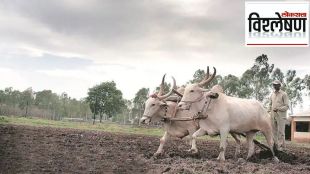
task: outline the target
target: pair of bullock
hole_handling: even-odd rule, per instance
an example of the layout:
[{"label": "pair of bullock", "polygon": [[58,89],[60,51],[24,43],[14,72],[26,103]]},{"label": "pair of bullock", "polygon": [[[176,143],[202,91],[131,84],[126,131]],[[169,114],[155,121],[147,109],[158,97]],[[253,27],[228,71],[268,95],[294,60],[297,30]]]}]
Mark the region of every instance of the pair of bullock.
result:
[{"label": "pair of bullock", "polygon": [[[211,82],[214,78],[216,74],[216,70],[214,67],[214,73],[209,76],[209,67],[208,67],[206,76],[200,83],[188,84],[185,88],[180,88],[176,90],[176,83],[173,77],[173,86],[171,91],[164,95],[163,91],[165,76],[163,78],[158,94],[150,96],[145,103],[145,110],[143,116],[140,121],[143,123],[148,123],[152,120],[169,120],[164,122],[165,133],[161,139],[158,149],[154,155],[157,156],[163,152],[163,147],[168,138],[172,136],[182,138],[189,135],[191,142],[191,147],[190,151],[197,154],[198,150],[196,144],[197,137],[205,135],[220,135],[220,152],[217,159],[221,161],[225,161],[225,152],[227,144],[227,137],[229,132],[235,140],[237,144],[235,152],[235,158],[240,152],[240,142],[238,134],[245,134],[248,147],[248,152],[247,159],[251,157],[254,153],[254,144],[253,140],[255,136],[256,132],[260,131],[265,137],[268,145],[273,155],[273,159],[277,162],[279,161],[273,150],[273,136],[270,116],[264,108],[261,103],[255,100],[244,99],[228,96],[224,94],[222,88],[218,85],[213,86],[210,90],[202,88],[203,86]],[[171,96],[174,92],[180,96],[180,102],[171,101]]]}]

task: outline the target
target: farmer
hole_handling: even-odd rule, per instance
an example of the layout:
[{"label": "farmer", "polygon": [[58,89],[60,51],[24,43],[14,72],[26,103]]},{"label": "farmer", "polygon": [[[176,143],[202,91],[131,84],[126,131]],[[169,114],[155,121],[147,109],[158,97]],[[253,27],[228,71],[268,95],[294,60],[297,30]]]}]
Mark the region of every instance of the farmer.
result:
[{"label": "farmer", "polygon": [[288,97],[286,93],[280,89],[282,83],[278,80],[276,80],[272,82],[274,90],[270,98],[270,100],[268,112],[271,114],[273,130],[275,144],[278,150],[283,150],[285,147],[285,126],[287,111],[289,108],[289,104]]}]

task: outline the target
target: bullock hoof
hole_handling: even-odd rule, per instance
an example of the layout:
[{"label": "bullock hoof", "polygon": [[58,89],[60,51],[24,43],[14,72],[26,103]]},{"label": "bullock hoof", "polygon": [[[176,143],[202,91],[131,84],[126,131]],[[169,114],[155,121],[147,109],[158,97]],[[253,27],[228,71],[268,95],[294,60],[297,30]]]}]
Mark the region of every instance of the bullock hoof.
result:
[{"label": "bullock hoof", "polygon": [[225,160],[225,158],[219,157],[217,157],[217,160],[220,162],[224,162]]},{"label": "bullock hoof", "polygon": [[160,156],[164,153],[160,152],[157,152],[153,154],[153,158],[154,156],[155,158]]},{"label": "bullock hoof", "polygon": [[190,149],[186,151],[193,153],[191,154],[197,154],[198,152],[198,150],[196,149]]},{"label": "bullock hoof", "polygon": [[237,162],[238,164],[242,164],[246,162],[246,160],[242,158],[238,158]]},{"label": "bullock hoof", "polygon": [[279,163],[280,161],[277,157],[273,157],[273,161],[276,163]]},{"label": "bullock hoof", "polygon": [[246,159],[247,162],[251,157],[252,156],[247,156]]}]

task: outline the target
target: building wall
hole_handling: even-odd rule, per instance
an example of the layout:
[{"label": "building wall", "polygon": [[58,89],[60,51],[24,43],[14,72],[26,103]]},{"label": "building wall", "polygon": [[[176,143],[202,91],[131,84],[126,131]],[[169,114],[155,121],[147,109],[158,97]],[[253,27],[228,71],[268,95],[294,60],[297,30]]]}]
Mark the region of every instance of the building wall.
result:
[{"label": "building wall", "polygon": [[[310,143],[310,115],[309,117],[305,116],[299,117],[295,116],[292,118],[291,125],[291,140],[295,142],[297,142]],[[308,128],[308,132],[296,132],[296,123],[299,122],[308,122],[309,124]]]}]

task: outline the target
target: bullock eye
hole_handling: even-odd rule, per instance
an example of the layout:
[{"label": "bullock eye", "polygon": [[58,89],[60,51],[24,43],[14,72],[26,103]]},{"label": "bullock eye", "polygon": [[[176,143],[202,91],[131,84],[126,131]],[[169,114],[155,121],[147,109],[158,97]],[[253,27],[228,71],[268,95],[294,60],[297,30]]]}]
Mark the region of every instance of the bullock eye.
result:
[{"label": "bullock eye", "polygon": [[190,92],[194,92],[194,90],[190,90]]},{"label": "bullock eye", "polygon": [[155,106],[155,104],[150,105],[153,106]]}]

